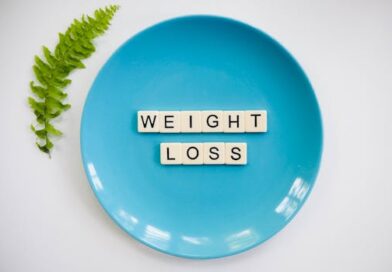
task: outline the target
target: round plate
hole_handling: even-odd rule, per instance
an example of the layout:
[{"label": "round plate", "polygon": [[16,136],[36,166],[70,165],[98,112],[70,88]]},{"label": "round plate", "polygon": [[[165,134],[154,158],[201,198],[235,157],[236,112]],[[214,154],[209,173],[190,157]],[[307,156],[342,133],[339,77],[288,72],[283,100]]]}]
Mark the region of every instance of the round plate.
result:
[{"label": "round plate", "polygon": [[[109,215],[120,227],[137,240],[155,249],[173,255],[192,258],[213,258],[231,255],[250,249],[274,235],[286,225],[304,203],[314,183],[319,168],[322,146],[322,128],[319,108],[312,88],[304,73],[296,62],[282,46],[262,32],[248,25],[229,19],[211,16],[189,16],[166,21],[149,28],[130,39],[116,51],[101,70],[90,91],[84,107],[81,128],[81,146],[84,166],[90,183],[99,201]],[[250,134],[145,134],[137,132],[137,110],[243,110],[263,109],[268,110],[268,132]],[[166,166],[160,164],[159,146],[160,142],[246,142],[248,146],[248,165],[242,166],[216,165],[182,166]]]}]

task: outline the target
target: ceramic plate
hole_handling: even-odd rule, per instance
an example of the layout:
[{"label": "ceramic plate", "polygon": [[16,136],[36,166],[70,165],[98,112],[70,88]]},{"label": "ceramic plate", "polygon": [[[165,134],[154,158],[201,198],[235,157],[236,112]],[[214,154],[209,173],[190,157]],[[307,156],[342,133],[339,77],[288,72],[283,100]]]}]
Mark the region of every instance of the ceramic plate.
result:
[{"label": "ceramic plate", "polygon": [[[160,251],[177,256],[193,258],[215,258],[239,253],[258,245],[278,232],[289,222],[301,207],[312,189],[319,167],[322,148],[322,126],[318,104],[310,83],[298,64],[284,48],[264,33],[246,24],[230,19],[211,16],[188,16],[165,21],[143,31],[130,39],[117,50],[100,71],[88,95],[84,108],[81,126],[81,147],[84,166],[90,183],[99,201],[109,215],[123,230],[142,243]],[[245,109],[264,109],[268,111],[268,132],[250,134],[143,134],[137,132],[137,110],[241,110]],[[161,142],[246,142],[248,146],[248,165],[242,166],[216,165],[182,166],[166,166],[160,164],[159,146]]]}]

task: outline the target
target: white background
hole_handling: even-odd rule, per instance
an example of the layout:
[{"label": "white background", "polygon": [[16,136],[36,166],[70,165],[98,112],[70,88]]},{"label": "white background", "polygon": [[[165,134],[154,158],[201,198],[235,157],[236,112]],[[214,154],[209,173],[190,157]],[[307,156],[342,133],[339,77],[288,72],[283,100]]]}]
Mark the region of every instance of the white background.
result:
[{"label": "white background", "polygon": [[[59,125],[66,135],[57,142],[51,160],[37,150],[29,126],[33,118],[26,102],[29,91],[28,84],[32,77],[31,67],[34,55],[40,52],[41,45],[45,44],[52,48],[57,41],[56,33],[65,30],[72,19],[111,2],[74,0],[54,1],[22,1],[0,0],[0,259],[0,271],[84,271],[226,271],[392,271],[392,129],[392,1],[348,1],[344,0],[324,1],[280,1],[274,0],[260,1],[194,1],[176,0],[154,1],[116,1],[121,7],[108,33],[96,41],[97,51],[86,63],[88,69],[76,71],[72,76],[73,82],[69,89],[69,101],[73,107],[64,114]],[[204,261],[188,260],[164,255],[136,242],[114,224],[99,205],[89,186],[82,167],[79,142],[79,130],[82,107],[88,91],[98,71],[115,49],[137,32],[162,20],[186,14],[219,14],[247,22],[265,31],[277,39],[297,58],[312,82],[322,109],[325,133],[325,143],[321,171],[314,189],[308,201],[293,221],[279,234],[264,244],[243,254],[227,258]]]}]

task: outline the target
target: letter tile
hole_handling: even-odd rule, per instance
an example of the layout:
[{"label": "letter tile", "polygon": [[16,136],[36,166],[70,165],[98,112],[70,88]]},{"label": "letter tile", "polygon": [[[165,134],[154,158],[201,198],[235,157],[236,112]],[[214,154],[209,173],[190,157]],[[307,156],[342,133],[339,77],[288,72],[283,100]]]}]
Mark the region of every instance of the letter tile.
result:
[{"label": "letter tile", "polygon": [[138,132],[145,133],[150,133],[155,132],[155,133],[159,132],[160,128],[159,112],[157,111],[138,111]]},{"label": "letter tile", "polygon": [[173,165],[182,164],[182,144],[180,143],[161,143],[160,146],[160,158],[161,164],[166,165]]},{"label": "letter tile", "polygon": [[204,147],[204,164],[225,164],[225,143],[221,142],[217,142],[215,143],[213,142],[203,143]]},{"label": "letter tile", "polygon": [[222,120],[223,116],[223,111],[202,111],[202,132],[206,133],[223,132],[223,124]]},{"label": "letter tile", "polygon": [[245,111],[245,122],[246,120],[245,131],[248,132],[267,132],[267,111],[263,110],[255,110],[253,111]]},{"label": "letter tile", "polygon": [[247,144],[245,143],[226,143],[225,146],[225,162],[226,164],[235,165],[243,165],[247,164]]},{"label": "letter tile", "polygon": [[179,133],[181,128],[180,113],[179,111],[162,111],[159,113],[160,125],[160,133]]},{"label": "letter tile", "polygon": [[224,111],[223,118],[223,128],[225,133],[244,133],[245,131],[245,120],[244,111]]},{"label": "letter tile", "polygon": [[181,111],[181,132],[186,133],[199,133],[202,131],[201,120],[201,111]]},{"label": "letter tile", "polygon": [[183,164],[186,165],[199,165],[203,164],[203,144],[201,143],[183,143],[182,146],[182,152]]}]

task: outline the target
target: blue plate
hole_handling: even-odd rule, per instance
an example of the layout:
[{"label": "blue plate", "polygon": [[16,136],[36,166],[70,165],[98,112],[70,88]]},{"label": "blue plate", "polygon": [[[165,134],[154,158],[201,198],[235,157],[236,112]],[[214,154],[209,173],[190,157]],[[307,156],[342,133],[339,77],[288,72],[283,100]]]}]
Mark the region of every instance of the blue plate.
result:
[{"label": "blue plate", "polygon": [[[310,83],[298,64],[284,48],[264,33],[248,25],[229,19],[211,16],[189,16],[166,21],[149,28],[131,38],[114,53],[101,70],[90,91],[84,107],[81,128],[81,146],[84,166],[90,183],[99,201],[109,215],[120,227],[137,240],[159,251],[178,256],[192,258],[215,258],[239,253],[258,245],[278,232],[290,221],[303,204],[312,189],[319,167],[322,149],[322,127],[319,107]],[[260,134],[143,134],[137,132],[137,110],[198,110],[231,110],[264,109],[268,111],[269,132]],[[207,166],[164,166],[160,164],[159,146],[160,142],[246,142],[248,146],[248,164],[244,166],[213,165]]]}]

